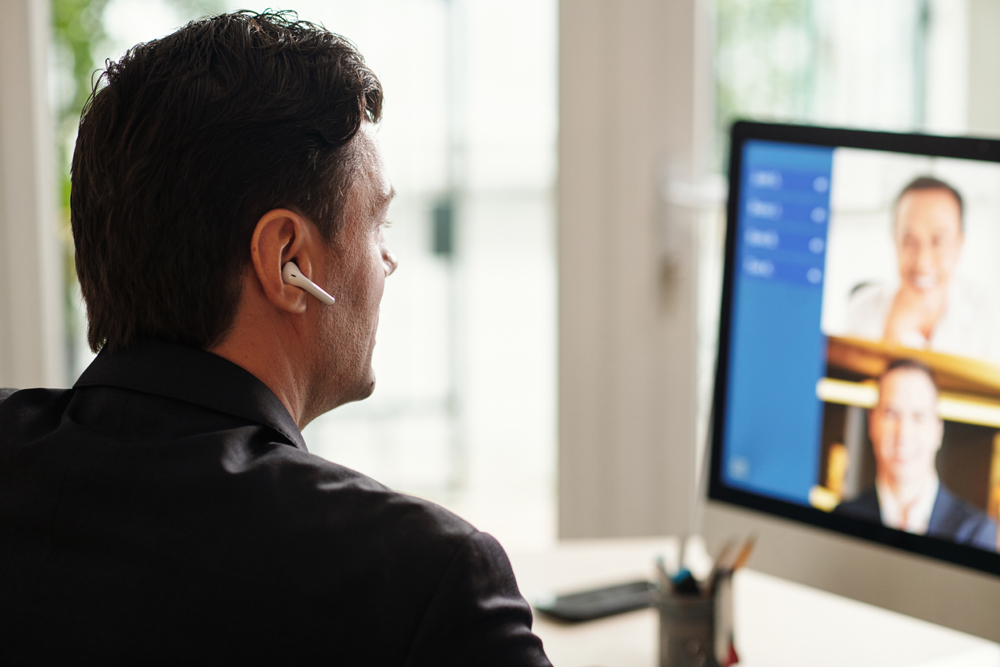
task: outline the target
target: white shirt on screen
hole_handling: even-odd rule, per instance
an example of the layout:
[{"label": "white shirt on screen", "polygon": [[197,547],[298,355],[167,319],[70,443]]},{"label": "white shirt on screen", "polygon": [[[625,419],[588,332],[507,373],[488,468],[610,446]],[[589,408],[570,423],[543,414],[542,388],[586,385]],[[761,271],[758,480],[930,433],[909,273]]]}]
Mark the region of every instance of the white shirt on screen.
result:
[{"label": "white shirt on screen", "polygon": [[903,508],[887,485],[876,480],[876,486],[881,520],[883,524],[888,527],[916,534],[926,534],[930,518],[940,485],[939,479],[936,475],[933,482],[916,500],[907,513],[905,522],[903,518]]},{"label": "white shirt on screen", "polygon": [[[929,340],[915,332],[908,338],[900,341],[904,346],[917,349],[929,349],[933,351],[997,362],[997,346],[994,341],[998,334],[994,327],[994,319],[990,304],[973,289],[958,278],[953,278],[950,286],[945,312]],[[860,287],[851,296],[848,304],[845,335],[877,341],[883,340],[886,322],[898,287],[894,285],[875,284]]]}]

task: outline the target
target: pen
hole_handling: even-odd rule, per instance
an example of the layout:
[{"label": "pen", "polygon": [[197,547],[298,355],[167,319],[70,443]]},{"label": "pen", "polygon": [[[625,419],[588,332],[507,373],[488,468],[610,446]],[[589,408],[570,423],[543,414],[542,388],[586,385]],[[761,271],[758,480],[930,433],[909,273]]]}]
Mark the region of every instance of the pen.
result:
[{"label": "pen", "polygon": [[656,557],[657,572],[660,580],[660,587],[665,592],[672,588],[671,578],[668,573],[663,555],[661,554]]},{"label": "pen", "polygon": [[706,597],[711,597],[714,593],[720,572],[725,568],[723,564],[729,553],[735,545],[735,538],[730,538],[724,545],[714,562],[706,582],[703,592]]},{"label": "pen", "polygon": [[744,544],[731,568],[732,571],[736,571],[744,566],[753,550],[757,538],[755,535],[751,535]]},{"label": "pen", "polygon": [[691,572],[686,567],[682,567],[679,571],[670,581],[674,593],[680,595],[698,595],[700,591],[697,581]]}]

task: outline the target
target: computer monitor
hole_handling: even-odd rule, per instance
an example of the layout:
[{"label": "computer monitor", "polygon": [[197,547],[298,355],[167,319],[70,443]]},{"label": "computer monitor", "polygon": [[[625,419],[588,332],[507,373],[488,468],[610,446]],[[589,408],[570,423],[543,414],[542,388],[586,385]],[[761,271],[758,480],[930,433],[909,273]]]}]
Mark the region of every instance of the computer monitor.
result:
[{"label": "computer monitor", "polygon": [[712,546],[735,534],[755,532],[760,536],[753,563],[757,569],[991,639],[1000,641],[1000,559],[996,520],[1000,511],[1000,141],[739,122],[732,129],[725,267],[703,530]]}]

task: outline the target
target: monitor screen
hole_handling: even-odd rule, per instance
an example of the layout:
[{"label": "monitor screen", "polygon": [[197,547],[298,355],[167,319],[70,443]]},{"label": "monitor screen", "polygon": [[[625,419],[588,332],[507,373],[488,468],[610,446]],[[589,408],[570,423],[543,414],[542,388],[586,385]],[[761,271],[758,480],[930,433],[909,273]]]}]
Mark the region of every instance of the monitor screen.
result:
[{"label": "monitor screen", "polygon": [[1000,498],[1000,142],[740,122],[733,127],[726,254],[713,425],[709,497],[989,572],[1000,573],[997,524]]}]

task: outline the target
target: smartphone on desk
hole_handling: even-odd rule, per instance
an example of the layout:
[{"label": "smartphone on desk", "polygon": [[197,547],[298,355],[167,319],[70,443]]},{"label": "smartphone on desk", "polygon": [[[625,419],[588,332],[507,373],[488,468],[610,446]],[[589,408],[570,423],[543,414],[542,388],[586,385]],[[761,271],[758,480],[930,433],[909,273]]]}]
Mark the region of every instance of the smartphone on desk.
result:
[{"label": "smartphone on desk", "polygon": [[657,584],[643,580],[586,590],[568,594],[548,596],[536,600],[534,607],[545,616],[564,622],[573,623],[593,620],[623,613],[647,608],[656,605]]}]

